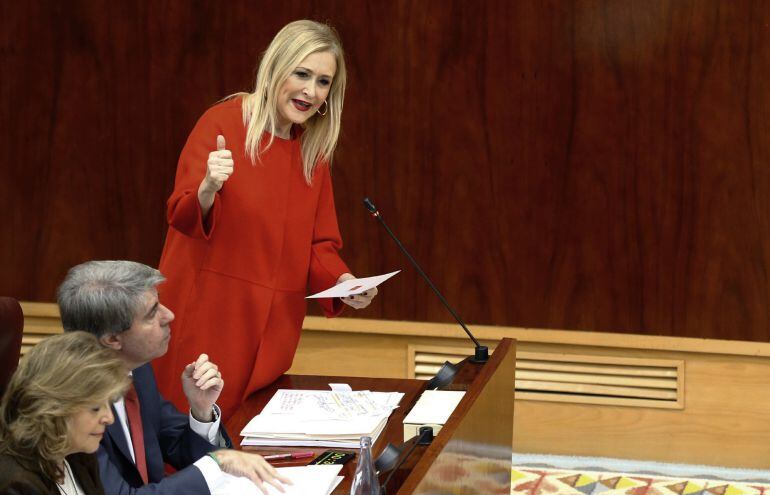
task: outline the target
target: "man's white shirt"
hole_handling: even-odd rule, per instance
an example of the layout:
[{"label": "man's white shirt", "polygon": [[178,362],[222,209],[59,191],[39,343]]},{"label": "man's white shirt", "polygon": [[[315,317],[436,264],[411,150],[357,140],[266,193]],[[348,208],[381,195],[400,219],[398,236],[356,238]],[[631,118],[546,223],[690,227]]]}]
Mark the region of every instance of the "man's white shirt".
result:
[{"label": "man's white shirt", "polygon": [[[194,432],[213,445],[224,447],[225,441],[220,433],[221,419],[221,412],[218,406],[214,405],[214,412],[215,420],[212,422],[204,423],[199,421],[192,416],[191,411],[188,415],[190,423],[190,427]],[[203,476],[210,492],[212,492],[221,484],[222,472],[216,461],[206,454],[192,464],[199,469]],[[124,400],[121,396],[113,405],[122,429],[126,438],[128,449],[134,463],[136,462],[132,439],[129,428]]]}]

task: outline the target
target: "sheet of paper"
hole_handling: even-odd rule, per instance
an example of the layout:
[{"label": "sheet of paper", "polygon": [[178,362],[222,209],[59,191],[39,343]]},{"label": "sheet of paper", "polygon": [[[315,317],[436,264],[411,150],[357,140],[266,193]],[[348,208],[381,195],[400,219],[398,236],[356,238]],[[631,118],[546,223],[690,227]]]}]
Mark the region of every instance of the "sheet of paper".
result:
[{"label": "sheet of paper", "polygon": [[241,441],[240,445],[245,446],[278,446],[285,447],[289,446],[294,447],[329,448],[336,449],[356,449],[360,447],[360,439],[346,441],[326,440],[299,440],[269,439],[249,437],[244,437]]},{"label": "sheet of paper", "polygon": [[307,298],[325,298],[344,297],[359,294],[367,290],[379,285],[400,272],[399,270],[393,272],[381,275],[363,278],[350,279],[323,291],[306,297]]},{"label": "sheet of paper", "polygon": [[331,494],[342,481],[345,478],[342,476],[337,476],[331,487],[327,493],[326,495],[331,495]]},{"label": "sheet of paper", "polygon": [[[342,479],[339,473],[342,467],[341,465],[310,465],[306,466],[277,468],[278,472],[292,481],[293,485],[285,485],[283,495],[329,495]],[[221,481],[212,491],[212,495],[262,495],[262,492],[246,477],[237,477],[223,473]],[[269,484],[264,484],[269,495],[278,495],[282,493]]]},{"label": "sheet of paper", "polygon": [[361,416],[375,416],[389,414],[398,405],[404,393],[397,393],[359,391],[343,392],[323,390],[297,390],[279,389],[265,407],[260,415],[282,415],[301,416],[305,418],[317,420],[322,419],[336,419],[343,420]]},{"label": "sheet of paper", "polygon": [[462,399],[465,393],[464,391],[453,391],[425,390],[415,405],[403,421],[404,423],[419,424],[445,424],[451,414]]},{"label": "sheet of paper", "polygon": [[341,392],[352,392],[352,388],[349,384],[341,383],[330,383],[329,385],[332,391]]},{"label": "sheet of paper", "polygon": [[271,440],[266,438],[247,437],[243,437],[240,445],[252,447],[308,447],[319,448],[326,447],[332,449],[356,449],[361,446],[361,440],[348,440],[344,441],[336,440],[293,440],[275,439]]},{"label": "sheet of paper", "polygon": [[317,438],[336,437],[352,437],[366,435],[375,430],[381,422],[386,421],[388,417],[362,417],[345,420],[300,420],[296,417],[279,415],[257,415],[244,427],[241,436],[260,436],[265,437],[278,436],[282,438],[299,437],[313,437]]}]

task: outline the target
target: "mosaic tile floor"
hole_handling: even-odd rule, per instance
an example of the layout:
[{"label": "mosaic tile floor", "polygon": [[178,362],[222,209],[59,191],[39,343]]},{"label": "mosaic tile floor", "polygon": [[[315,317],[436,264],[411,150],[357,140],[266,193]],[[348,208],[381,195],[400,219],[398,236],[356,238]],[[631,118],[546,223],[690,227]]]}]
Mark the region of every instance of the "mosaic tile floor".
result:
[{"label": "mosaic tile floor", "polygon": [[512,480],[511,495],[685,495],[770,495],[770,484],[682,478],[617,473],[522,467],[513,466],[512,471]]}]

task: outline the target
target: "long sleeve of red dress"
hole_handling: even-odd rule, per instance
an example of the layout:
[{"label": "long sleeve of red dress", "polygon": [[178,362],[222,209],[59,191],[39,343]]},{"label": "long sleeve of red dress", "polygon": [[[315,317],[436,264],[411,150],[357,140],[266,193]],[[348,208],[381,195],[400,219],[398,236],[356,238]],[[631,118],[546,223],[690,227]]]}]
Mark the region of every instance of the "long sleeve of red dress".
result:
[{"label": "long sleeve of red dress", "polygon": [[206,174],[208,156],[211,151],[216,150],[216,139],[219,134],[224,132],[214,120],[201,118],[190,135],[179,162],[175,182],[175,190],[167,202],[167,221],[170,227],[183,234],[192,238],[208,240],[211,234],[220,210],[220,194],[216,193],[214,202],[204,222],[197,195],[199,185]]},{"label": "long sleeve of red dress", "polygon": [[[272,382],[291,366],[306,309],[305,295],[333,286],[341,274],[350,271],[338,254],[342,244],[336,217],[330,172],[326,164],[318,164],[311,184],[307,184],[302,171],[299,139],[285,140],[277,138],[255,165],[244,153],[245,129],[241,113],[240,98],[215,105],[203,115],[191,133],[179,159],[174,189],[167,203],[168,231],[159,269],[168,279],[160,288],[160,300],[175,313],[168,353],[153,363],[161,392],[181,410],[188,408],[179,377],[184,366],[205,352],[219,366],[226,383],[218,403],[225,414],[229,414],[252,392]],[[209,153],[216,149],[216,138],[222,134],[234,160],[234,171],[217,195],[207,218],[202,217],[197,197],[198,186],[204,177]],[[325,315],[335,317],[342,309],[341,300],[320,300]]]}]

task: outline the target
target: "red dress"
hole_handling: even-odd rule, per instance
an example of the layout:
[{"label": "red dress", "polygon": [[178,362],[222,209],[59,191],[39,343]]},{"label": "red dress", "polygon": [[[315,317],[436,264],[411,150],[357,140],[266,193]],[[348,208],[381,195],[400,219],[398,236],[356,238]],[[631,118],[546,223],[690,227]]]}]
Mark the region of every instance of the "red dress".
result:
[{"label": "red dress", "polygon": [[[160,286],[160,300],[175,313],[168,352],[153,363],[159,387],[164,396],[184,412],[189,406],[182,390],[180,378],[183,368],[205,352],[219,367],[226,385],[217,402],[225,415],[230,416],[246,396],[275,380],[291,366],[306,309],[306,291],[316,292],[334,285],[340,275],[350,271],[337,254],[342,245],[337,222],[330,174],[327,164],[317,166],[311,185],[307,184],[303,174],[299,139],[285,140],[277,138],[255,165],[244,152],[246,130],[243,122],[240,97],[213,106],[200,119],[191,133],[179,159],[174,190],[167,203],[168,232],[159,268],[168,280]],[[216,139],[221,133],[234,159],[234,171],[218,194],[204,222],[197,196],[198,187],[205,175],[209,153],[216,150]],[[342,309],[341,300],[319,300],[326,316],[336,316]]]}]

